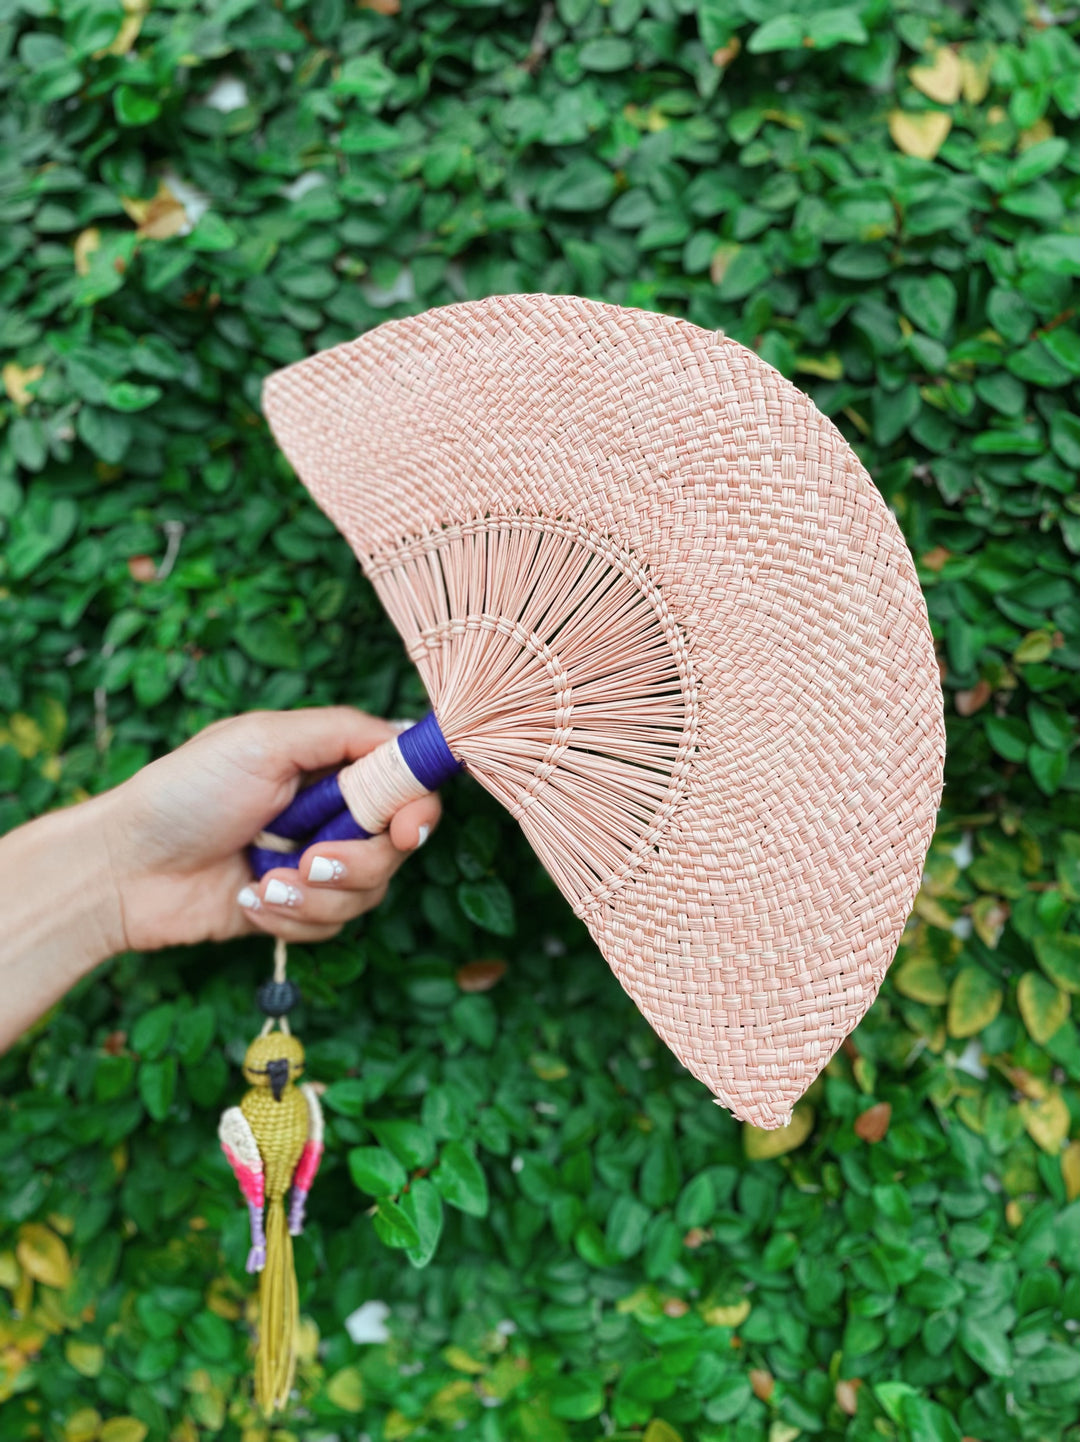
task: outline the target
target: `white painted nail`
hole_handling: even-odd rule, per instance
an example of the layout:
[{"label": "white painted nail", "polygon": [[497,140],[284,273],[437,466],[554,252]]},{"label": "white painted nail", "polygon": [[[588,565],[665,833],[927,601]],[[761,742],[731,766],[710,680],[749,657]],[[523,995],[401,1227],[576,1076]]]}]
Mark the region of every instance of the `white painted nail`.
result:
[{"label": "white painted nail", "polygon": [[417,724],[413,719],[396,719],[389,720],[388,724],[400,733],[411,728]]},{"label": "white painted nail", "polygon": [[239,892],[236,899],[240,906],[251,910],[257,910],[261,909],[261,903],[259,898],[255,891],[249,886],[245,886]]},{"label": "white painted nail", "polygon": [[302,899],[302,894],[299,889],[275,878],[267,882],[265,893],[266,902],[273,905],[290,906],[296,906]]},{"label": "white painted nail", "polygon": [[420,825],[419,831],[417,847],[423,846],[430,835],[431,829],[428,825]]},{"label": "white painted nail", "polygon": [[345,866],[338,860],[316,855],[311,862],[308,875],[308,879],[313,882],[339,881],[345,875]]}]

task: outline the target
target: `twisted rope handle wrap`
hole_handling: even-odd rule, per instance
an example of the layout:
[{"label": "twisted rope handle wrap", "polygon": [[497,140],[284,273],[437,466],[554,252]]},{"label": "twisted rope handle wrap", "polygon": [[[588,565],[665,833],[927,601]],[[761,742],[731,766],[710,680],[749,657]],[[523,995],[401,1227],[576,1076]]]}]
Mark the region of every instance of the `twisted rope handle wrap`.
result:
[{"label": "twisted rope handle wrap", "polygon": [[248,855],[256,879],[276,868],[298,866],[302,852],[317,842],[365,839],[386,830],[393,815],[408,802],[430,793],[463,768],[449,750],[434,712],[429,712],[421,721],[332,776],[327,776],[300,791],[286,809],[255,837]]}]

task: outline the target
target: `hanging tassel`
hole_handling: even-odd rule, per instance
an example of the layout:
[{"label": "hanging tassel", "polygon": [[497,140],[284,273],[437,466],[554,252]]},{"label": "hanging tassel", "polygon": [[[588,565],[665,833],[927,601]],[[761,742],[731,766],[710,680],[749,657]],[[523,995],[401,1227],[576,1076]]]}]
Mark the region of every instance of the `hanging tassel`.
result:
[{"label": "hanging tassel", "polygon": [[284,1205],[280,1199],[272,1199],[269,1205],[266,1221],[266,1262],[260,1277],[259,1304],[259,1327],[255,1366],[255,1400],[267,1418],[286,1405],[294,1377],[299,1326],[298,1293],[291,1238],[287,1228]]},{"label": "hanging tassel", "polygon": [[251,1234],[247,1271],[260,1273],[258,1336],[255,1364],[255,1401],[267,1418],[287,1405],[295,1371],[300,1311],[291,1237],[302,1232],[306,1198],[316,1174],[323,1149],[323,1119],[317,1095],[312,1085],[300,1081],[304,1070],[304,1048],[291,1033],[286,1014],[300,997],[295,985],[287,979],[285,942],[276,942],[274,978],[259,988],[259,1004],[268,1017],[259,1035],[248,1047],[243,1066],[244,1077],[251,1085],[238,1106],[225,1110],[219,1125],[219,1140],[248,1204]]}]

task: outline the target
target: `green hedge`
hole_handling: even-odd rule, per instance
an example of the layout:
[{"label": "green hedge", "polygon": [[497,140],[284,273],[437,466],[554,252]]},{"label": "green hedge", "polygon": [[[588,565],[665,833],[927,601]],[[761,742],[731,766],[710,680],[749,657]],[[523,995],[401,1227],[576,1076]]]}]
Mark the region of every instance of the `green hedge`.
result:
[{"label": "green hedge", "polygon": [[[924,581],[945,678],[950,748],[946,804],[915,914],[874,1010],[815,1085],[789,1152],[772,1158],[677,1067],[637,1014],[504,815],[469,781],[448,788],[446,821],[376,914],[338,942],[295,954],[313,1074],[328,1082],[329,1149],[298,1258],[306,1323],[299,1406],[275,1438],[631,1439],[649,1442],[1009,1441],[1080,1436],[1080,1114],[1080,1045],[1069,1005],[1080,989],[1080,498],[1079,494],[1080,57],[1074,8],[1007,1],[872,0],[823,8],[811,0],[566,0],[541,8],[510,0],[282,0],[5,0],[0,9],[2,255],[0,489],[0,826],[109,786],[220,714],[344,700],[387,714],[419,713],[422,693],[356,564],[275,453],[257,406],[267,371],[402,313],[500,291],[572,292],[683,315],[745,341],[809,392],[854,443],[905,527]],[[245,1215],[215,1140],[217,1113],[236,1096],[266,945],[117,958],[0,1062],[0,1439],[125,1442],[268,1436],[249,1403]],[[388,1302],[390,1341],[357,1346],[344,1322],[368,1299]]]}]

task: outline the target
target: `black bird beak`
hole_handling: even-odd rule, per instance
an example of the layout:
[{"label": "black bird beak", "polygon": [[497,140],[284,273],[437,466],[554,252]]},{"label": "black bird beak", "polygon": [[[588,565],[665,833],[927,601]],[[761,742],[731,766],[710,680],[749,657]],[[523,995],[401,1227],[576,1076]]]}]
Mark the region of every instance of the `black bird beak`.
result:
[{"label": "black bird beak", "polygon": [[275,1101],[280,1102],[283,1090],[289,1078],[289,1062],[284,1059],[276,1059],[267,1063],[266,1070]]}]

